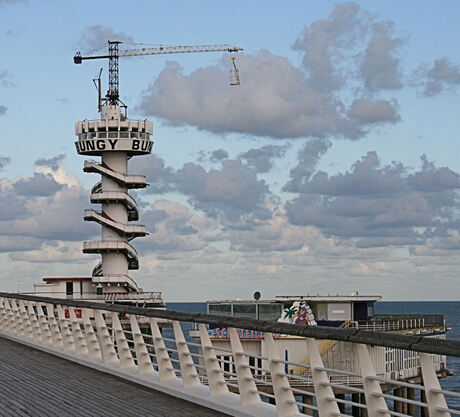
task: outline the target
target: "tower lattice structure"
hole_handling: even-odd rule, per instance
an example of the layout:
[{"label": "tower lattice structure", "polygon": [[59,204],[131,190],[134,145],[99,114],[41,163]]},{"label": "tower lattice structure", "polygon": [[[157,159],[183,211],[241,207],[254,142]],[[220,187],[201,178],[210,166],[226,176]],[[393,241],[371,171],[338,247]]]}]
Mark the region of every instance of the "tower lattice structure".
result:
[{"label": "tower lattice structure", "polygon": [[78,138],[75,144],[78,154],[101,157],[100,161],[88,160],[84,162],[84,172],[101,174],[101,180],[92,187],[90,201],[94,204],[101,204],[101,211],[90,209],[85,210],[84,221],[97,221],[101,226],[101,240],[83,242],[83,253],[100,253],[103,259],[93,268],[92,281],[103,293],[120,292],[138,292],[137,283],[128,274],[128,270],[135,270],[139,268],[138,254],[130,242],[135,238],[147,235],[144,225],[130,224],[130,222],[139,220],[139,213],[137,203],[128,193],[129,189],[144,188],[148,185],[144,175],[128,175],[128,160],[132,157],[151,153],[153,144],[150,138],[153,133],[153,123],[147,120],[136,120],[128,119],[121,113],[119,105],[106,105],[101,107],[101,119],[77,121],[75,125],[75,132]]}]

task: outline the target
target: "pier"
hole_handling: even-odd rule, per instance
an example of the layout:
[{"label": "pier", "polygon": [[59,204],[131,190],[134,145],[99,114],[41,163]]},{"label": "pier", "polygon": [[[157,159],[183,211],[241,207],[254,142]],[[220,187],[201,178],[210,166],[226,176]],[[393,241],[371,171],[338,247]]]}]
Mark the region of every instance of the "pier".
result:
[{"label": "pier", "polygon": [[0,416],[5,417],[17,416],[38,417],[61,416],[111,417],[116,416],[193,416],[214,417],[222,414],[156,391],[151,390],[96,370],[0,337]]},{"label": "pier", "polygon": [[[0,293],[0,346],[4,389],[0,393],[4,415],[92,415],[102,415],[106,407],[112,407],[110,415],[161,415],[163,409],[170,415],[300,416],[304,415],[335,416],[375,416],[380,415],[444,417],[460,414],[459,410],[448,407],[449,399],[460,399],[460,394],[440,389],[434,356],[460,356],[460,341],[453,341],[364,330],[310,327],[240,318],[159,310],[97,302],[89,302],[4,293]],[[420,373],[418,382],[396,380],[375,372],[370,355],[373,348],[413,351]],[[333,340],[351,345],[359,372],[324,367],[317,340]],[[310,361],[302,364],[282,359],[272,334],[285,334],[306,339]],[[225,352],[234,371],[226,371],[225,363],[216,357],[222,349],[214,346],[209,336],[208,323],[228,328],[231,348]],[[237,329],[244,329],[262,332],[268,349],[262,356],[243,350]],[[197,323],[200,334],[199,342],[186,341],[180,322]],[[159,320],[170,320],[173,336],[163,336],[158,325]],[[294,366],[306,369],[303,375],[290,375],[286,368]],[[298,381],[311,387],[307,391],[298,385]],[[28,407],[36,407],[36,411],[27,411]],[[346,384],[347,378],[354,383]]]}]

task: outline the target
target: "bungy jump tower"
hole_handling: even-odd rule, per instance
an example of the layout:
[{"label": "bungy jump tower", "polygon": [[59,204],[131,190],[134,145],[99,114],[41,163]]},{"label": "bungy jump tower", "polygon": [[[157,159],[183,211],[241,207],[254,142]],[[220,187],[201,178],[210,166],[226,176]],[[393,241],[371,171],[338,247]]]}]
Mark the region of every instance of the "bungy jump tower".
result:
[{"label": "bungy jump tower", "polygon": [[136,283],[128,274],[130,270],[135,270],[139,268],[138,254],[130,242],[135,238],[146,235],[145,226],[131,224],[139,219],[138,207],[134,199],[129,195],[128,190],[135,188],[144,188],[148,185],[145,176],[137,175],[128,175],[128,161],[131,157],[151,153],[153,142],[149,139],[153,132],[152,122],[145,120],[131,120],[123,116],[118,105],[102,105],[101,110],[101,120],[90,121],[86,120],[76,122],[75,131],[78,139],[75,143],[78,154],[89,156],[101,156],[100,162],[88,160],[84,164],[84,172],[101,174],[101,180],[95,184],[91,191],[90,203],[101,204],[101,211],[89,209],[85,210],[84,221],[97,221],[101,226],[101,240],[83,242],[83,253],[100,253],[103,259],[93,269],[92,282],[100,293],[109,295],[115,293],[137,293],[139,289]]},{"label": "bungy jump tower", "polygon": [[75,122],[75,132],[78,139],[75,144],[78,153],[85,156],[100,157],[100,161],[88,160],[84,162],[84,172],[100,174],[101,178],[92,188],[90,198],[91,203],[101,205],[101,210],[87,209],[84,214],[84,220],[98,222],[101,226],[101,239],[83,242],[83,253],[100,254],[102,259],[93,269],[91,277],[43,278],[46,284],[35,284],[35,293],[46,294],[50,296],[91,300],[96,299],[125,304],[139,304],[146,307],[165,307],[160,292],[143,292],[129,275],[129,271],[139,269],[138,253],[131,243],[134,238],[148,235],[145,226],[131,223],[139,220],[139,213],[137,203],[129,194],[129,189],[139,189],[148,186],[145,175],[128,175],[128,161],[135,156],[151,154],[153,142],[150,138],[153,132],[153,125],[151,121],[129,119],[122,113],[120,105],[107,102],[103,104],[100,100],[99,107],[101,115],[100,120],[84,120]]},{"label": "bungy jump tower", "polygon": [[[136,49],[120,49],[121,41],[108,41],[108,54],[93,55],[101,49],[97,48],[84,56],[78,51],[74,57],[74,63],[81,64],[83,60],[109,59],[109,83],[106,97],[101,97],[101,70],[98,78],[93,80],[98,90],[98,109],[101,116],[99,120],[84,120],[75,122],[75,132],[78,139],[75,144],[78,153],[85,156],[100,157],[100,161],[88,160],[84,162],[84,172],[100,174],[101,180],[92,187],[90,199],[91,203],[101,205],[101,210],[87,209],[84,215],[84,221],[94,221],[101,225],[101,240],[83,242],[83,253],[100,254],[102,259],[93,269],[91,277],[43,278],[44,284],[35,284],[35,293],[55,297],[82,299],[100,299],[109,302],[137,304],[147,307],[165,307],[160,292],[143,292],[129,275],[129,271],[139,269],[138,255],[131,243],[133,239],[147,235],[144,226],[130,223],[138,221],[139,217],[138,207],[135,201],[129,194],[130,189],[146,188],[147,184],[145,175],[128,175],[128,161],[133,157],[152,153],[153,142],[150,138],[153,133],[153,123],[147,120],[133,120],[127,118],[127,107],[119,98],[119,78],[118,57],[203,52],[214,52],[223,51],[233,53],[243,49],[230,45],[170,46]],[[230,85],[240,85],[238,70],[233,56],[230,74]]]}]

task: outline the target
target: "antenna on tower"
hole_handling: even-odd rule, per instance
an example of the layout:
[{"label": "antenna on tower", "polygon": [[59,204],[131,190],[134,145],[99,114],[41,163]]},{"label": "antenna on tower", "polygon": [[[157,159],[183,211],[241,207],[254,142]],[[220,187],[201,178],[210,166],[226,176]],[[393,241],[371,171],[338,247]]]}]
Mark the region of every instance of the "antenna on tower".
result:
[{"label": "antenna on tower", "polygon": [[101,86],[101,76],[103,69],[101,68],[97,77],[93,79],[93,82],[98,92],[98,111],[100,114],[102,107]]}]

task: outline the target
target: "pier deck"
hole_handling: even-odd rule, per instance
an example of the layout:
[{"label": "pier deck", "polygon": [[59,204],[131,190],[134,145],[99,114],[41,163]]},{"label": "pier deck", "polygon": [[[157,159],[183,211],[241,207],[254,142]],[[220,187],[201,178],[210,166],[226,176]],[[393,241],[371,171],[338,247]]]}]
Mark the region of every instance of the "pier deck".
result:
[{"label": "pier deck", "polygon": [[0,337],[0,416],[32,416],[36,417],[63,416],[109,416],[170,416],[220,416],[225,415],[191,403],[123,380],[118,378]]}]

